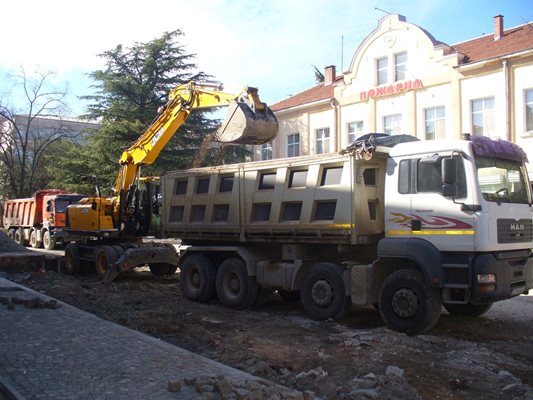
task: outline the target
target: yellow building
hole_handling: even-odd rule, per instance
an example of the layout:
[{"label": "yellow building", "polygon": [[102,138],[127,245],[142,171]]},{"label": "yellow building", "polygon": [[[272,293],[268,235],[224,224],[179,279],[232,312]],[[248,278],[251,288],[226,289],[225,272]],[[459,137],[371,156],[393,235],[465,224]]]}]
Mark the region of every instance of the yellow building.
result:
[{"label": "yellow building", "polygon": [[[271,105],[279,121],[281,131],[273,142],[256,148],[259,159],[287,157],[340,151],[361,133],[378,132],[393,134],[410,134],[422,139],[460,138],[463,133],[482,135],[514,141],[523,147],[533,160],[533,25],[527,24],[504,30],[502,16],[494,17],[494,33],[450,46],[435,39],[428,31],[406,21],[405,16],[389,15],[380,20],[376,29],[368,35],[358,47],[347,71],[338,77],[334,66],[326,66],[323,83]],[[533,166],[529,172],[533,177]]]}]

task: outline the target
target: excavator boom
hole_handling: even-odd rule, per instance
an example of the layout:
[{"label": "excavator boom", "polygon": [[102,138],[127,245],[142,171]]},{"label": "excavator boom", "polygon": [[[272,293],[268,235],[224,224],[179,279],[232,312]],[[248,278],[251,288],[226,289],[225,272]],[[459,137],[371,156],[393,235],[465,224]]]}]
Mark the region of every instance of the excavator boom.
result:
[{"label": "excavator boom", "polygon": [[163,106],[155,120],[139,138],[136,142],[124,151],[120,159],[121,170],[115,185],[115,191],[127,190],[134,180],[138,171],[138,166],[152,164],[179,127],[183,124],[192,110],[228,106],[228,113],[222,125],[214,136],[217,141],[225,143],[252,144],[262,144],[270,141],[276,136],[278,128],[277,120],[272,111],[263,103],[259,99],[256,88],[247,87],[241,92],[237,94],[226,93],[211,85],[199,84],[192,82],[184,85],[179,85],[170,92],[167,104]]}]

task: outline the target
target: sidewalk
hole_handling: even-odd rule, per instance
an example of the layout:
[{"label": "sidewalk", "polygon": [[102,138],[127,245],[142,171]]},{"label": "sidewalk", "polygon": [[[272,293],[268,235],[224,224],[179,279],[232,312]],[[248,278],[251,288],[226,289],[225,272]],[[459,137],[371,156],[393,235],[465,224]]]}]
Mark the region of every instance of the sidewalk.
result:
[{"label": "sidewalk", "polygon": [[107,321],[4,279],[0,279],[0,400],[3,395],[8,399],[91,399],[194,399],[217,398],[263,398],[304,399],[302,394],[198,355],[154,338]]}]

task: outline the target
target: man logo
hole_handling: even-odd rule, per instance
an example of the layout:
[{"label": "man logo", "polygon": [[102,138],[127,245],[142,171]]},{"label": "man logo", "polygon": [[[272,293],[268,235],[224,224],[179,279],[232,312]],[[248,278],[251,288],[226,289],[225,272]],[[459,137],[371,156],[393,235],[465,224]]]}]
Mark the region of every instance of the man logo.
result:
[{"label": "man logo", "polygon": [[525,230],[525,228],[524,224],[511,224],[509,225],[510,231],[521,231]]}]

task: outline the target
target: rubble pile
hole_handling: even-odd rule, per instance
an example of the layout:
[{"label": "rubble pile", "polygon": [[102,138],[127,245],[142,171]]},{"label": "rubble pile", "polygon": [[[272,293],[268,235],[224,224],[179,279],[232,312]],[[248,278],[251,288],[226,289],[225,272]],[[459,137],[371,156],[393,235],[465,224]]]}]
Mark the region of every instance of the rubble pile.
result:
[{"label": "rubble pile", "polygon": [[30,250],[21,245],[16,243],[10,238],[8,236],[5,232],[1,231],[0,232],[0,254],[5,253],[10,253],[29,252]]}]

